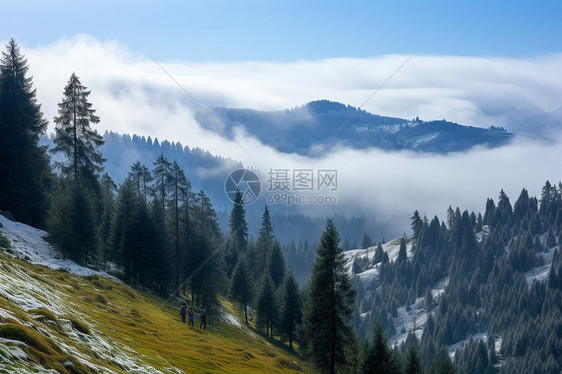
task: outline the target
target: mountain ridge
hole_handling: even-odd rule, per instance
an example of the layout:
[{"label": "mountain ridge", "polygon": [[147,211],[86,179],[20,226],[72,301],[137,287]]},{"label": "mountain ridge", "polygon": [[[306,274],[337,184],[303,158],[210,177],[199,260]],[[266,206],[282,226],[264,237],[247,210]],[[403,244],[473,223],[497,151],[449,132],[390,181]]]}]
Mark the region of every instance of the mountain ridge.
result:
[{"label": "mountain ridge", "polygon": [[[231,108],[217,107],[213,108],[216,115],[229,133],[236,127],[242,127],[250,135],[282,152],[314,157],[323,155],[333,147],[342,146],[357,149],[379,148],[385,150],[406,150],[444,154],[452,152],[465,151],[475,146],[498,147],[509,143],[516,135],[501,127],[491,126],[487,128],[461,125],[457,123],[444,120],[423,121],[417,117],[411,120],[396,117],[384,116],[370,113],[362,109],[329,100],[317,100],[291,109],[272,111],[261,111],[243,108]],[[211,120],[206,112],[195,110],[195,117],[198,122],[209,130],[216,131],[215,123]]]}]

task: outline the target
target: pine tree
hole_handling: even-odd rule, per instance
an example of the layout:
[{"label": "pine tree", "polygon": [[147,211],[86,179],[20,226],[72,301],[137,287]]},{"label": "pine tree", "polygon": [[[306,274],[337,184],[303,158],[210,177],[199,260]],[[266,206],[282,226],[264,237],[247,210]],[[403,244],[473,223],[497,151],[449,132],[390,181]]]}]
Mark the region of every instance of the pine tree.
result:
[{"label": "pine tree", "polygon": [[423,226],[423,222],[417,210],[415,210],[413,215],[411,218],[412,222],[411,225],[414,235],[415,238],[417,238]]},{"label": "pine tree", "polygon": [[292,350],[293,346],[293,341],[297,326],[301,322],[302,316],[301,301],[297,282],[292,272],[288,272],[284,279],[280,291],[281,298],[280,303],[281,303],[279,321],[279,329],[281,336],[289,341],[289,345]]},{"label": "pine tree", "polygon": [[496,208],[494,201],[490,198],[488,198],[486,204],[485,213],[483,219],[483,224],[490,225],[492,224],[494,219]]},{"label": "pine tree", "polygon": [[104,143],[103,139],[96,130],[91,129],[90,124],[97,124],[100,120],[88,99],[90,92],[81,83],[78,77],[73,73],[64,89],[62,101],[58,105],[58,116],[53,119],[56,124],[53,153],[62,152],[67,158],[67,162],[58,163],[64,176],[70,177],[75,181],[82,178],[95,186],[97,174],[103,170],[104,159],[98,148]]},{"label": "pine tree", "polygon": [[265,206],[261,225],[256,243],[255,254],[255,262],[253,271],[256,279],[259,279],[268,268],[271,260],[271,255],[275,240],[269,211],[266,205]]},{"label": "pine tree", "polygon": [[51,195],[50,208],[47,223],[47,227],[49,234],[49,241],[62,252],[64,259],[72,250],[71,246],[72,244],[70,240],[72,231],[72,224],[70,214],[68,214],[71,208],[71,200],[67,197],[71,196],[71,190],[64,178],[58,176],[54,178],[52,188]]},{"label": "pine tree", "polygon": [[153,179],[150,172],[146,166],[137,161],[136,163],[131,166],[131,170],[128,175],[133,179],[137,188],[137,192],[138,196],[142,198],[146,204],[147,202],[147,198],[149,194],[150,190],[149,186]]},{"label": "pine tree", "polygon": [[92,210],[92,203],[88,199],[86,191],[81,185],[74,183],[72,187],[70,214],[71,232],[69,236],[70,242],[68,256],[76,261],[81,262],[86,266],[88,257],[94,254],[97,247],[97,233]]},{"label": "pine tree", "polygon": [[366,249],[373,246],[373,242],[369,235],[366,233],[365,232],[362,241],[362,248],[365,249]]},{"label": "pine tree", "polygon": [[398,255],[397,259],[397,263],[401,263],[407,260],[407,253],[405,239],[403,236],[400,240],[400,246]]},{"label": "pine tree", "polygon": [[404,366],[404,374],[422,374],[422,368],[421,359],[418,352],[413,345],[410,345],[406,354]]},{"label": "pine tree", "polygon": [[247,309],[253,297],[253,290],[249,271],[243,256],[240,256],[238,261],[232,273],[229,292],[230,296],[242,306],[244,310],[246,324],[248,324],[248,318]]},{"label": "pine tree", "polygon": [[118,192],[116,208],[112,224],[112,231],[110,240],[112,249],[112,258],[117,260],[117,263],[123,266],[125,280],[131,279],[132,264],[134,253],[134,249],[127,245],[124,239],[125,231],[128,227],[132,218],[139,206],[139,201],[138,196],[135,191],[135,184],[131,178],[126,178],[121,185]]},{"label": "pine tree", "polygon": [[222,234],[219,227],[217,215],[207,195],[202,190],[199,193],[195,194],[192,209],[192,229],[190,250],[187,257],[188,266],[186,270],[189,275],[188,280],[190,281],[192,290],[192,298],[197,305],[203,305],[205,309],[209,310],[218,305],[218,293],[221,288],[226,282],[222,272],[223,266],[222,262],[223,256],[221,249]]},{"label": "pine tree", "polygon": [[429,374],[454,374],[457,372],[455,367],[449,356],[445,352],[441,352],[436,359],[433,360],[427,372]]},{"label": "pine tree", "polygon": [[[150,288],[156,291],[161,295],[167,295],[167,287],[169,280],[173,279],[171,276],[172,267],[171,258],[169,251],[169,245],[164,214],[158,199],[153,199],[150,214],[151,221],[146,222],[150,227],[147,231],[151,237],[147,242],[151,243],[148,247],[148,253],[147,257],[148,261],[147,266],[148,284]],[[146,205],[141,200],[141,206]]]},{"label": "pine tree", "polygon": [[384,254],[384,252],[381,243],[379,242],[375,250],[375,253],[373,261],[375,265],[376,264],[382,262]]},{"label": "pine tree", "polygon": [[113,216],[115,208],[115,194],[117,190],[117,186],[108,174],[106,172],[102,177],[100,182],[101,188],[102,209],[103,209],[99,231],[101,247],[101,258],[105,261],[109,261],[111,254],[111,225],[113,220]]},{"label": "pine tree", "polygon": [[182,191],[187,190],[189,183],[183,171],[179,166],[175,160],[168,176],[168,184],[171,188],[172,196],[170,203],[173,215],[173,226],[174,230],[173,234],[175,251],[174,261],[175,265],[175,275],[176,287],[179,287],[180,283],[180,269],[183,259],[184,253],[179,249],[181,248],[180,241],[180,208],[182,195]]},{"label": "pine tree", "polygon": [[361,373],[392,374],[400,374],[400,368],[384,334],[382,324],[378,320],[374,326],[373,341],[369,344],[366,347],[363,360],[361,367]]},{"label": "pine tree", "polygon": [[35,226],[44,227],[47,218],[48,202],[45,191],[45,187],[49,174],[49,162],[46,152],[46,148],[39,146],[39,136],[46,130],[47,122],[44,118],[36,98],[36,91],[32,86],[32,78],[27,75],[29,69],[27,62],[15,40],[11,39],[6,46],[6,52],[2,52],[0,64],[0,210],[10,211],[17,220]]},{"label": "pine tree", "polygon": [[266,331],[266,336],[273,338],[273,324],[277,317],[277,302],[275,296],[273,281],[268,273],[264,273],[261,283],[261,286],[256,299],[256,327],[260,328],[260,329],[265,327]]},{"label": "pine tree", "polygon": [[229,221],[229,227],[228,246],[225,252],[225,260],[227,268],[227,274],[229,277],[238,260],[238,256],[241,254],[245,254],[247,250],[248,240],[248,230],[245,215],[245,210],[243,204],[243,197],[240,191],[237,189],[233,207],[230,214]]},{"label": "pine tree", "polygon": [[92,200],[82,185],[73,182],[69,182],[63,178],[57,178],[55,186],[52,196],[52,202],[48,224],[51,242],[60,250],[65,258],[68,257],[79,263],[86,265],[89,258],[94,258],[97,254],[98,235],[96,226],[94,221],[93,204]]},{"label": "pine tree", "polygon": [[334,373],[337,366],[344,365],[346,361],[345,353],[346,347],[354,342],[353,329],[351,323],[355,294],[346,270],[346,259],[339,245],[340,239],[338,232],[332,220],[329,219],[320,240],[320,244],[317,249],[317,256],[309,283],[309,296],[305,303],[303,315],[304,332],[306,344],[306,351],[311,361],[320,371]]},{"label": "pine tree", "polygon": [[162,210],[165,211],[165,205],[167,200],[168,192],[168,182],[170,178],[171,170],[171,164],[164,156],[162,152],[154,162],[154,167],[153,174],[155,185],[154,193],[158,198],[162,205]]},{"label": "pine tree", "polygon": [[286,269],[285,259],[281,249],[281,245],[278,240],[275,240],[272,250],[271,257],[269,265],[269,272],[272,278],[275,288],[277,289],[285,277]]}]

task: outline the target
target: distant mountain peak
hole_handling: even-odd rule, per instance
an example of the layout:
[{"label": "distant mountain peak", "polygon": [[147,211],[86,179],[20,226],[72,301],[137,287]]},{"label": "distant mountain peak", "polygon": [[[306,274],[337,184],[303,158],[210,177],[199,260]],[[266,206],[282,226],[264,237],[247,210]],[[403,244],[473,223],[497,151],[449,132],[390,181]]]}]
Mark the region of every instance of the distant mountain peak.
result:
[{"label": "distant mountain peak", "polygon": [[[216,108],[217,116],[229,131],[236,127],[244,127],[245,131],[265,144],[273,147],[282,152],[318,157],[337,146],[359,149],[377,148],[385,150],[405,150],[445,154],[451,152],[465,151],[475,146],[482,146],[492,148],[501,146],[510,142],[514,135],[502,128],[486,128],[467,126],[444,120],[430,121],[422,121],[417,117],[411,120],[374,114],[357,107],[322,98],[291,109],[279,111],[260,111],[248,109]],[[217,128],[205,113],[198,113],[195,118],[204,126],[211,130]],[[316,152],[319,144],[323,152]]]}]

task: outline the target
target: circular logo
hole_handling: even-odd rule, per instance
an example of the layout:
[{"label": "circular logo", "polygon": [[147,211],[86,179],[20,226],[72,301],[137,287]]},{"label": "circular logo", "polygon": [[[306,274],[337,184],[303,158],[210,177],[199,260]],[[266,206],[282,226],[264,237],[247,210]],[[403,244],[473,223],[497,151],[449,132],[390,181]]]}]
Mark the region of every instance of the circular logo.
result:
[{"label": "circular logo", "polygon": [[231,201],[236,203],[236,194],[238,190],[242,195],[242,204],[247,205],[256,201],[261,193],[261,181],[256,173],[247,169],[238,169],[231,172],[226,179],[224,187],[226,195],[228,196]]}]

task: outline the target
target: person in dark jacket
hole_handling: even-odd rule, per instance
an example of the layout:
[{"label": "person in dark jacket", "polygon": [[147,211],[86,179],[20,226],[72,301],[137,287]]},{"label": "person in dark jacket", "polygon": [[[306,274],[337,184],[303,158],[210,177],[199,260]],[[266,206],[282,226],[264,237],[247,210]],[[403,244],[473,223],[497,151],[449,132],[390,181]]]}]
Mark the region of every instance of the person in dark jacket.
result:
[{"label": "person in dark jacket", "polygon": [[194,315],[193,310],[190,306],[188,313],[189,318],[189,322],[188,325],[192,327],[194,327]]},{"label": "person in dark jacket", "polygon": [[200,317],[201,318],[200,329],[202,328],[204,331],[206,328],[206,315],[205,310],[203,310]]},{"label": "person in dark jacket", "polygon": [[180,309],[180,314],[182,318],[182,322],[185,323],[186,309],[186,302],[183,302]]}]

